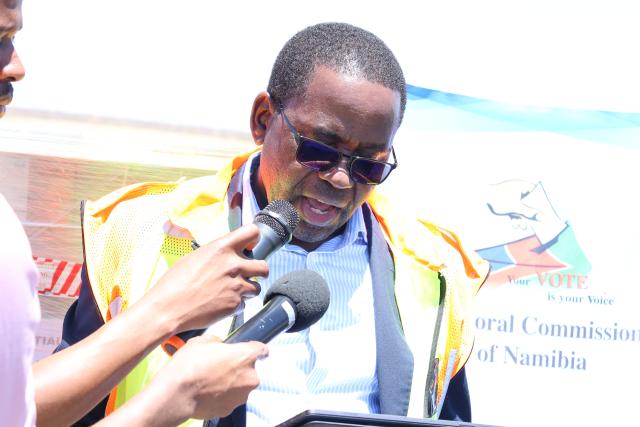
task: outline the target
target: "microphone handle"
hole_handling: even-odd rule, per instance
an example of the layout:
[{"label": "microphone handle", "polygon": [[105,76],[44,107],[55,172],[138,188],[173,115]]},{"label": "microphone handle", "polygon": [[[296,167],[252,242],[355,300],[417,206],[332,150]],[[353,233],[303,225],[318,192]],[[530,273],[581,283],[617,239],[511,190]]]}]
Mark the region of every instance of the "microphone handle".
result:
[{"label": "microphone handle", "polygon": [[287,297],[280,295],[276,295],[264,305],[261,311],[241,326],[232,332],[224,341],[226,343],[235,343],[251,341],[258,341],[266,344],[278,334],[291,328],[295,322],[295,316],[294,303]]},{"label": "microphone handle", "polygon": [[[252,341],[259,341],[265,344],[280,333],[289,329],[295,322],[295,317],[294,304],[288,297],[277,295],[265,304],[260,312],[232,332],[224,341],[226,343],[234,343]],[[179,333],[162,343],[161,346],[168,355],[172,355],[183,345],[190,339],[196,336],[202,335],[207,329],[200,329],[196,330],[190,330]]]},{"label": "microphone handle", "polygon": [[243,254],[247,257],[256,260],[265,260],[274,252],[284,245],[286,242],[269,226],[260,222],[254,222],[260,230],[260,237],[255,247],[250,250],[244,249]]}]

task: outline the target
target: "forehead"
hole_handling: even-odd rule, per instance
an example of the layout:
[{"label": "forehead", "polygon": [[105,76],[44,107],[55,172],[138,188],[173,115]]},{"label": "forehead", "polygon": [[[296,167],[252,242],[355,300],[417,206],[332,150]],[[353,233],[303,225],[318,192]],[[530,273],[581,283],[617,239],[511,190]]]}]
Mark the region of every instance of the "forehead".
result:
[{"label": "forehead", "polygon": [[373,146],[387,147],[392,143],[393,137],[399,125],[401,100],[399,93],[378,83],[369,81],[364,78],[338,72],[323,66],[316,68],[310,77],[305,93],[300,97],[291,99],[288,104],[296,109],[296,121],[298,125],[307,126],[306,131],[313,127],[317,133],[328,135],[335,134],[340,140],[358,142]]},{"label": "forehead", "polygon": [[400,104],[400,94],[393,90],[384,86],[380,83],[372,82],[361,77],[338,72],[324,66],[317,66],[311,75],[303,98],[305,103],[310,103],[320,107],[335,109],[342,109],[364,115],[377,115],[384,116],[393,115],[399,118]]},{"label": "forehead", "polygon": [[14,32],[19,30],[22,26],[21,6],[22,2],[21,0],[0,0],[0,31],[5,32]]}]

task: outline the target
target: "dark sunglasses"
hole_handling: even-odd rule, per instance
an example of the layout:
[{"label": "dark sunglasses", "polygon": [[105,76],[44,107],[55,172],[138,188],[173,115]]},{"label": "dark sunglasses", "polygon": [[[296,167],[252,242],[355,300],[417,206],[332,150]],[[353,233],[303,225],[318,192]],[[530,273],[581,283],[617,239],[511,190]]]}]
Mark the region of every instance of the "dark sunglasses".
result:
[{"label": "dark sunglasses", "polygon": [[313,170],[323,172],[328,171],[336,167],[341,161],[343,157],[348,159],[347,169],[350,177],[356,183],[371,185],[376,185],[382,183],[398,165],[395,153],[392,146],[391,151],[394,160],[393,164],[368,158],[343,153],[328,145],[300,135],[291,123],[284,112],[284,107],[280,103],[279,110],[293,137],[297,144],[296,159],[299,163]]}]

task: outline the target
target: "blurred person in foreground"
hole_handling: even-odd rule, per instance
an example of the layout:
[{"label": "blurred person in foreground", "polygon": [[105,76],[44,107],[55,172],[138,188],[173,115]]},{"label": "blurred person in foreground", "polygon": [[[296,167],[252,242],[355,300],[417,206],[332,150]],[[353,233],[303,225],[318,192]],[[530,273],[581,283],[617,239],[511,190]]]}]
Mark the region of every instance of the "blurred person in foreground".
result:
[{"label": "blurred person in foreground", "polygon": [[[132,368],[162,341],[183,330],[202,327],[233,312],[243,298],[257,293],[256,285],[243,277],[265,276],[268,272],[265,262],[249,260],[239,254],[258,239],[258,229],[254,226],[244,227],[213,242],[191,256],[185,257],[161,278],[137,304],[78,343],[33,365],[36,329],[41,317],[37,294],[38,273],[31,254],[30,244],[18,218],[0,193],[0,234],[3,239],[0,252],[0,335],[4,343],[0,355],[0,423],[7,426],[28,426],[39,425],[68,425],[76,421],[101,400]],[[254,365],[256,360],[267,355],[267,347],[260,343],[222,344],[216,337],[196,337],[177,352],[173,359],[142,392],[110,416],[100,421],[100,425],[155,426],[174,426],[191,417],[204,418],[224,416],[246,401],[248,394],[259,384]],[[0,117],[12,99],[12,83],[23,79],[25,71],[13,44],[14,36],[22,27],[21,0],[0,0]]]},{"label": "blurred person in foreground", "polygon": [[[406,85],[401,67],[391,51],[375,34],[345,23],[323,23],[303,29],[287,42],[276,59],[266,91],[258,93],[251,108],[250,131],[258,149],[238,155],[217,175],[170,183],[144,183],[124,188],[86,205],[83,216],[86,274],[80,298],[68,311],[63,333],[64,344],[71,344],[112,318],[111,307],[131,304],[177,260],[191,252],[193,240],[200,245],[252,221],[256,213],[274,200],[289,200],[302,217],[291,242],[268,259],[271,279],[301,267],[319,272],[328,282],[333,300],[325,316],[307,330],[278,336],[270,344],[270,357],[256,365],[261,381],[244,406],[237,408],[230,417],[209,421],[210,426],[273,426],[308,408],[470,421],[470,402],[464,369],[473,344],[471,307],[474,296],[488,274],[488,265],[474,253],[465,251],[456,235],[429,222],[412,210],[411,199],[387,198],[375,190],[399,165],[392,145],[406,106]],[[137,394],[171,357],[159,351],[151,353],[83,422],[90,424]],[[258,298],[247,302],[244,312],[210,326],[220,337],[255,314],[262,306]],[[272,279],[260,281],[263,294],[272,285]],[[433,156],[424,162],[454,161]]]}]

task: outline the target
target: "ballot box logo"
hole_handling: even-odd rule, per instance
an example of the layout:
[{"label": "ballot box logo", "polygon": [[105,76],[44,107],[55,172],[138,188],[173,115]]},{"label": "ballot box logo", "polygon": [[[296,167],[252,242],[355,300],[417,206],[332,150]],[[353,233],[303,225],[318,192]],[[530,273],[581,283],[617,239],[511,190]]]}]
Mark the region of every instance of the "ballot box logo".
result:
[{"label": "ballot box logo", "polygon": [[497,216],[512,228],[514,239],[476,250],[480,256],[491,264],[491,272],[486,284],[490,286],[538,286],[547,290],[558,289],[586,290],[589,286],[588,277],[591,270],[591,265],[579,244],[570,222],[556,212],[541,181],[534,183],[517,179],[509,179],[489,186],[486,203],[490,214]]}]

